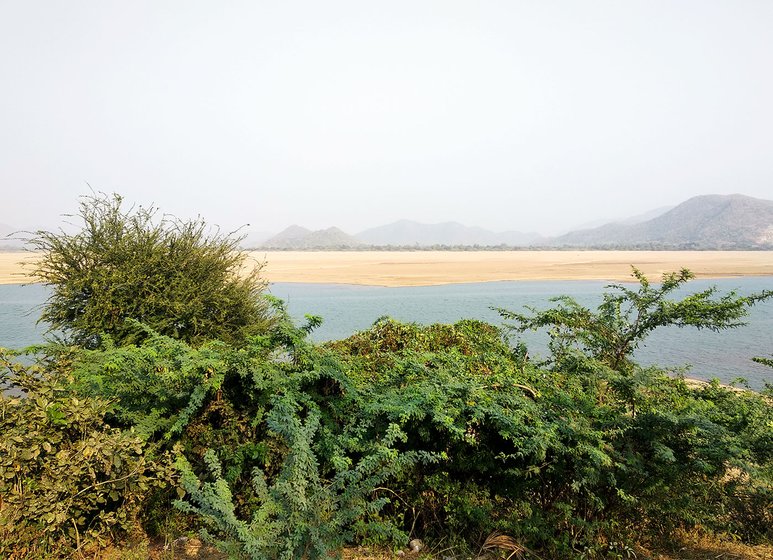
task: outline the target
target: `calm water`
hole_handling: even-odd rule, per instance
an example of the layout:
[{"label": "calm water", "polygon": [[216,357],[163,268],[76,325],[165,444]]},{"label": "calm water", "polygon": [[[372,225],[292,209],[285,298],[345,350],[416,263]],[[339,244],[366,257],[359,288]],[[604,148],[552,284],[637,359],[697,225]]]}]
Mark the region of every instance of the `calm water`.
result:
[{"label": "calm water", "polygon": [[[527,305],[542,308],[549,307],[549,297],[565,294],[573,297],[583,304],[595,307],[601,300],[601,294],[606,282],[586,281],[541,281],[537,282],[502,282],[423,287],[388,288],[345,285],[278,283],[269,288],[272,294],[286,301],[291,315],[299,321],[306,314],[321,315],[325,322],[312,335],[313,340],[320,341],[342,338],[369,327],[379,317],[387,315],[399,320],[427,324],[435,322],[454,322],[463,318],[476,318],[500,325],[501,319],[491,306],[520,311]],[[745,377],[752,387],[761,388],[765,382],[773,383],[773,369],[752,362],[751,357],[773,355],[773,300],[752,307],[745,327],[719,333],[689,329],[670,328],[654,332],[636,354],[641,363],[675,367],[692,364],[689,375],[702,378],[716,377],[728,383],[738,377]],[[17,348],[42,341],[45,329],[35,323],[48,291],[39,285],[19,286],[0,285],[0,346]],[[721,293],[731,290],[744,294],[773,288],[773,277],[691,281],[681,293],[695,292],[716,284]],[[530,333],[526,339],[532,354],[545,354],[546,337]]]},{"label": "calm water", "polygon": [[37,320],[40,315],[40,308],[47,297],[48,291],[45,287],[35,284],[30,285],[0,285],[0,347],[11,348],[20,348],[43,341],[46,330],[45,325],[38,325]]}]

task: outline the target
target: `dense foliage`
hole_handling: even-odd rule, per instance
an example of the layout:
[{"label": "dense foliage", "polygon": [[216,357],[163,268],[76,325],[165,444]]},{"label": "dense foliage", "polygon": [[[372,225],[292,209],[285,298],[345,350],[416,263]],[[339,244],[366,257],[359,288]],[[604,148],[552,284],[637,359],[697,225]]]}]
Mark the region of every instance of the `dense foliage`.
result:
[{"label": "dense foliage", "polygon": [[[234,559],[326,558],[348,543],[402,545],[415,536],[449,550],[470,552],[502,542],[520,555],[559,559],[632,557],[636,542],[669,538],[677,529],[695,527],[752,542],[773,542],[773,395],[709,384],[694,384],[658,369],[639,367],[631,358],[634,348],[654,329],[667,325],[720,329],[739,324],[747,307],[772,294],[718,296],[713,290],[669,300],[691,276],[687,270],[667,275],[655,285],[634,270],[639,289],[613,285],[596,311],[562,297],[552,309],[525,313],[503,312],[515,331],[546,327],[552,336],[551,355],[542,364],[531,360],[523,343],[512,344],[509,330],[469,319],[450,325],[419,326],[382,318],[367,330],[340,341],[314,346],[306,336],[321,320],[312,316],[302,327],[292,323],[279,300],[227,329],[182,330],[179,313],[194,298],[185,282],[157,296],[167,302],[149,312],[124,300],[78,299],[101,286],[120,294],[119,278],[138,282],[148,258],[156,264],[171,243],[162,229],[149,228],[151,214],[121,214],[120,201],[99,199],[83,211],[93,219],[92,235],[41,237],[53,249],[39,269],[56,288],[45,314],[80,345],[36,348],[36,365],[21,365],[11,354],[2,354],[3,382],[17,392],[0,394],[0,554],[12,557],[68,557],[140,529],[170,540],[195,529]],[[125,236],[138,240],[155,230],[136,263],[116,261]],[[225,297],[225,308],[195,316],[198,327],[217,319],[231,300]],[[86,255],[100,254],[110,266],[87,266]],[[65,314],[64,301],[75,293],[76,312]],[[245,294],[258,295],[254,279]],[[220,274],[219,285],[233,281]]]},{"label": "dense foliage", "polygon": [[248,336],[265,329],[268,321],[266,303],[259,296],[265,285],[259,276],[260,267],[246,268],[244,254],[237,250],[239,238],[210,233],[202,220],[182,221],[163,216],[160,220],[154,207],[123,209],[121,196],[94,195],[82,198],[78,217],[82,223],[77,233],[37,231],[29,241],[31,249],[41,254],[32,271],[34,278],[52,287],[52,294],[43,310],[41,320],[66,334],[69,340],[78,344],[97,348],[101,336],[109,334],[117,344],[136,342],[142,335],[126,319],[135,319],[163,334],[196,344],[211,339],[219,339],[231,343],[241,343]]},{"label": "dense foliage", "polygon": [[129,431],[114,428],[105,423],[105,415],[112,406],[101,398],[76,396],[68,387],[73,378],[51,362],[45,370],[16,363],[8,355],[0,354],[0,382],[20,394],[16,397],[0,396],[0,545],[0,558],[46,558],[104,541],[107,535],[128,533],[133,529],[141,505],[160,477],[169,478],[161,467],[148,460],[146,453],[146,442]]},{"label": "dense foliage", "polygon": [[[479,545],[486,535],[503,532],[544,558],[619,557],[632,550],[634,540],[664,538],[677,528],[698,526],[753,541],[770,540],[773,469],[773,406],[766,395],[709,384],[695,387],[655,369],[617,371],[590,356],[576,354],[559,368],[534,367],[495,326],[473,321],[423,327],[382,318],[368,331],[319,347],[304,340],[311,325],[299,329],[286,320],[240,349],[216,342],[196,347],[159,335],[148,336],[141,345],[98,350],[70,350],[52,362],[72,361],[66,368],[72,376],[70,398],[110,399],[121,403],[102,417],[115,427],[141,435],[157,457],[166,449],[175,457],[181,488],[180,511],[198,517],[209,539],[235,558],[322,558],[348,542],[403,543],[413,536],[463,547]],[[165,512],[176,493],[149,501],[157,511],[143,513],[143,518]]]}]

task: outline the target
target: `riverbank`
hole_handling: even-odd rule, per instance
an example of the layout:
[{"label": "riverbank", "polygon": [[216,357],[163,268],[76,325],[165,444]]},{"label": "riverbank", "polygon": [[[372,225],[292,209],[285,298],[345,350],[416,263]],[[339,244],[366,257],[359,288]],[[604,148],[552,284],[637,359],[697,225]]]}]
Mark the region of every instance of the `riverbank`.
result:
[{"label": "riverbank", "polygon": [[[630,279],[631,265],[635,265],[653,279],[658,279],[662,273],[688,267],[699,278],[721,278],[735,276],[773,276],[773,252],[766,251],[522,251],[443,251],[389,252],[385,251],[269,252],[252,251],[248,255],[257,262],[266,262],[262,275],[270,282],[328,283],[385,286],[418,286],[497,281],[536,280],[592,280],[625,281]],[[19,284],[32,282],[21,263],[34,261],[33,253],[9,252],[0,254],[0,284]]]}]

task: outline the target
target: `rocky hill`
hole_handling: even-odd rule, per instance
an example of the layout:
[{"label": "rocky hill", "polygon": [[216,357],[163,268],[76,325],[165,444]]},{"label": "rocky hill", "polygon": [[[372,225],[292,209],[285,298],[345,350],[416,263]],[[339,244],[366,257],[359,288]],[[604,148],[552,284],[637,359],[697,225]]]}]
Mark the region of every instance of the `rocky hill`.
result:
[{"label": "rocky hill", "polygon": [[773,201],[736,195],[708,195],[694,197],[655,218],[634,224],[614,223],[591,229],[575,231],[553,239],[549,244],[557,246],[594,247],[602,248],[623,247],[643,247],[685,249],[744,249],[773,248]]},{"label": "rocky hill", "polygon": [[266,248],[303,250],[310,249],[336,249],[357,247],[363,243],[336,227],[313,231],[299,226],[293,225],[263,242],[262,247]]}]

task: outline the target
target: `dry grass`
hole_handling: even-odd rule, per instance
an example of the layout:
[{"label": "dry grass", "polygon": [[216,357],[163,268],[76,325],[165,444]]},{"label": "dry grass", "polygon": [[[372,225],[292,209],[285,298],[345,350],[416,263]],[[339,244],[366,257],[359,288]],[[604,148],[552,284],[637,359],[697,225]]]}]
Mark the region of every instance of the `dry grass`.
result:
[{"label": "dry grass", "polygon": [[517,559],[523,558],[524,554],[529,551],[517,542],[513,537],[499,533],[492,533],[485,540],[478,555],[480,557],[485,553],[491,552],[504,556],[506,560]]},{"label": "dry grass", "polygon": [[[710,536],[680,533],[670,546],[661,548],[638,547],[636,551],[636,560],[773,560],[773,546],[767,545],[749,546],[729,540],[721,540]],[[78,560],[225,560],[227,556],[212,548],[204,545],[196,538],[181,540],[172,548],[161,543],[139,542],[129,547],[103,549],[95,553],[76,556]],[[407,548],[399,554],[387,549],[363,547],[349,547],[342,551],[342,560],[405,560],[422,559],[429,560],[455,555],[448,552],[435,556],[430,553],[413,553]],[[479,554],[479,558],[489,557],[513,560],[523,558],[541,558],[523,547],[515,540],[505,535],[493,534],[486,540]]]},{"label": "dry grass", "polygon": [[[351,548],[347,548],[342,551],[342,560],[394,560],[398,558],[394,552],[386,549],[363,547],[353,547]],[[402,558],[409,558],[412,556],[417,556],[407,553]]]},{"label": "dry grass", "polygon": [[652,549],[642,549],[639,558],[649,558],[653,560],[773,560],[773,545],[748,545],[728,539],[720,539],[713,536],[696,533],[679,532],[674,536],[674,540],[668,547],[659,547]]},{"label": "dry grass", "polygon": [[[636,556],[637,560],[773,560],[773,546],[767,545],[751,546],[729,540],[723,540],[713,537],[682,533],[677,535],[677,538],[671,546],[661,549],[637,547]],[[526,549],[513,539],[505,535],[494,534],[488,538],[481,549],[478,558],[488,557],[514,560],[518,559],[541,558],[541,556]],[[406,550],[403,556],[398,556],[391,551],[358,547],[343,550],[343,560],[393,560],[400,558],[407,560],[412,558],[433,559],[456,555],[446,552],[436,557],[430,554],[412,554]]]}]

